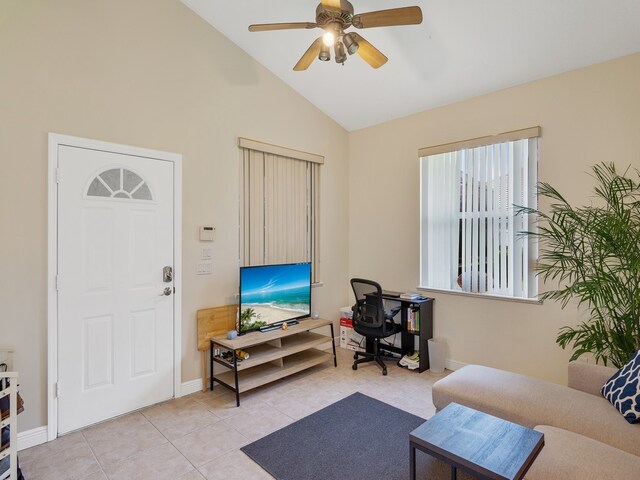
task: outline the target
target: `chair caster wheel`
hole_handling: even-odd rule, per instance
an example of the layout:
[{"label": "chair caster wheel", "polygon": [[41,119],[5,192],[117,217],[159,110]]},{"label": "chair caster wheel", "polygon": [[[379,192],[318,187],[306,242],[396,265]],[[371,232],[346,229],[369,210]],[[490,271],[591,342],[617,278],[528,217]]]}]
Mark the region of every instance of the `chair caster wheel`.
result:
[{"label": "chair caster wheel", "polygon": [[382,373],[383,373],[383,376],[386,376],[387,375],[387,371],[385,368]]},{"label": "chair caster wheel", "polygon": [[352,369],[355,370],[357,370],[357,366],[355,363],[353,366],[352,364]]},{"label": "chair caster wheel", "polygon": [[356,352],[353,356],[353,359],[356,360],[358,359],[358,356]]}]

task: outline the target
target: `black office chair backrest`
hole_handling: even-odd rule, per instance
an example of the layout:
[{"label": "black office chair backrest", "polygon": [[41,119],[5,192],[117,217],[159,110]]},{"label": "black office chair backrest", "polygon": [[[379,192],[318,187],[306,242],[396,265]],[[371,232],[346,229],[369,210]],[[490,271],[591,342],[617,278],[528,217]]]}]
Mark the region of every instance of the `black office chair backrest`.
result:
[{"label": "black office chair backrest", "polygon": [[383,328],[385,321],[385,313],[381,286],[375,281],[358,278],[353,278],[350,282],[355,295],[356,303],[352,308],[354,329],[359,322],[364,326],[371,328]]}]

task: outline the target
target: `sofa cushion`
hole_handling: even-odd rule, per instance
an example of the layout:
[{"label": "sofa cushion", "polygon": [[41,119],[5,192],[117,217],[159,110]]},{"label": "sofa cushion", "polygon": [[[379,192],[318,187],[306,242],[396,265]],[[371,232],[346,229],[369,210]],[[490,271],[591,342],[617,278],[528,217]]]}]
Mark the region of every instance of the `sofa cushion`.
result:
[{"label": "sofa cushion", "polygon": [[545,444],[525,476],[525,480],[547,480],[552,479],[575,480],[612,480],[640,478],[640,457],[631,454],[584,436],[551,426],[536,426],[535,429],[543,433]]},{"label": "sofa cushion", "polygon": [[629,423],[636,423],[640,422],[640,350],[638,350],[628,363],[611,377],[603,386],[601,392],[604,397],[618,410]]},{"label": "sofa cushion", "polygon": [[636,455],[640,455],[640,424],[629,424],[604,398],[549,382],[518,374],[483,366],[467,365],[435,383],[433,387],[433,403],[439,411],[452,401],[532,428],[537,425],[549,425],[578,433]]},{"label": "sofa cushion", "polygon": [[579,361],[571,361],[568,365],[568,387],[583,391],[597,396],[601,396],[601,390],[604,383],[612,377],[618,370],[618,368]]}]

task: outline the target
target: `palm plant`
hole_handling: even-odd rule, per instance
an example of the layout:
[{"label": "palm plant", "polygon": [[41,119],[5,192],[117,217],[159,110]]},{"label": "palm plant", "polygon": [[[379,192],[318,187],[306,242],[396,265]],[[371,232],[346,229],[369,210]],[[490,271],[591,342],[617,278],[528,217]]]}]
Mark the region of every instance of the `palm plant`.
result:
[{"label": "palm plant", "polygon": [[[591,168],[596,184],[594,190],[596,197],[590,205],[573,208],[562,195],[548,183],[538,183],[538,195],[551,200],[550,213],[516,206],[518,214],[534,214],[537,218],[537,231],[522,234],[539,238],[539,258],[536,270],[544,281],[552,281],[558,285],[557,289],[546,291],[540,298],[560,301],[563,309],[572,298],[588,308],[591,317],[576,327],[565,326],[560,329],[556,341],[564,350],[570,343],[573,347],[572,361],[589,352],[599,362],[621,368],[640,346],[640,182],[629,177],[630,167],[619,175],[613,163],[601,163]],[[635,169],[635,176],[640,178],[640,172]]]},{"label": "palm plant", "polygon": [[261,320],[261,316],[254,309],[249,307],[242,311],[240,315],[239,321],[240,325],[240,332],[243,333],[247,331],[256,329],[262,326],[266,325],[266,321]]}]

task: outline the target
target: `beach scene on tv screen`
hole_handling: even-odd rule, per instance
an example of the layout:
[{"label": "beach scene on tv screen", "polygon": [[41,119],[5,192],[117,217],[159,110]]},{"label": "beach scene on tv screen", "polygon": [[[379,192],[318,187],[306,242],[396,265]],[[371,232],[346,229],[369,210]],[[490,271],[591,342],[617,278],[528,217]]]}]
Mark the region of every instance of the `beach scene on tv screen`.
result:
[{"label": "beach scene on tv screen", "polygon": [[264,266],[252,268],[245,268],[241,270],[241,315],[249,309],[253,310],[253,315],[249,318],[243,318],[243,331],[274,323],[280,322],[310,314],[310,264],[289,264],[287,265]]}]

